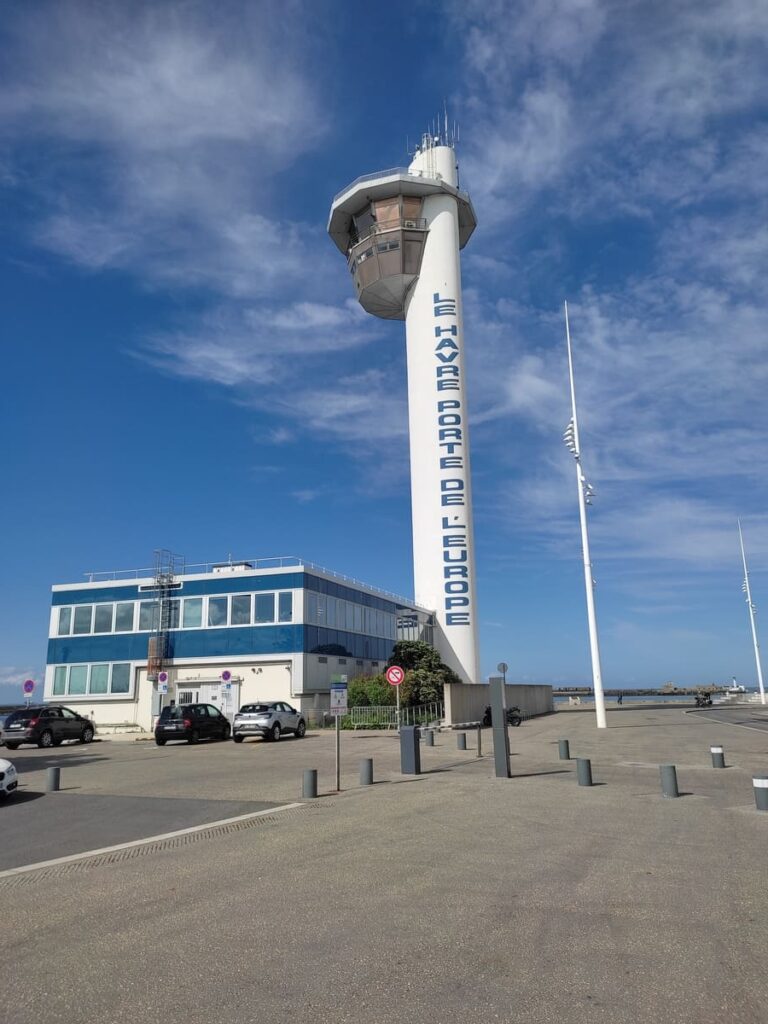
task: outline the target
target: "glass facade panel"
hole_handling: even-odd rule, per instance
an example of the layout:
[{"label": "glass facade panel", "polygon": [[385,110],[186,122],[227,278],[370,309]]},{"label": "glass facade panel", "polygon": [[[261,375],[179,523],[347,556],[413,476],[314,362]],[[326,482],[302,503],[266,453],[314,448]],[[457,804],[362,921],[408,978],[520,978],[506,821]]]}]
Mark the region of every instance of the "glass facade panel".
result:
[{"label": "glass facade panel", "polygon": [[134,616],[134,602],[121,602],[116,604],[115,622],[114,629],[115,632],[128,632],[133,630]]},{"label": "glass facade panel", "polygon": [[225,626],[227,623],[228,601],[228,597],[210,597],[208,603],[208,626],[214,627],[217,626]]},{"label": "glass facade panel", "polygon": [[168,609],[168,627],[171,629],[175,629],[179,628],[180,614],[180,607],[181,603],[179,599],[170,599]]},{"label": "glass facade panel", "polygon": [[345,621],[346,629],[350,631],[354,629],[354,605],[350,602],[346,601],[344,602],[345,608]]},{"label": "glass facade panel", "polygon": [[89,694],[105,694],[108,692],[109,668],[108,664],[91,665],[89,689]]},{"label": "glass facade panel", "polygon": [[70,667],[69,678],[68,693],[71,695],[85,694],[88,674],[88,665],[82,665],[80,666],[74,665]]},{"label": "glass facade panel", "polygon": [[64,695],[66,688],[66,680],[67,670],[66,666],[57,666],[54,672],[53,691],[52,689],[53,695]]},{"label": "glass facade panel", "polygon": [[290,592],[279,593],[279,622],[291,622],[293,615],[292,616],[293,594]]},{"label": "glass facade panel", "polygon": [[126,694],[130,692],[130,676],[131,668],[130,664],[116,664],[112,666],[111,689],[112,693]]},{"label": "glass facade panel", "polygon": [[306,591],[306,621],[313,624],[317,624],[317,593],[310,591]]},{"label": "glass facade panel", "polygon": [[182,624],[183,628],[194,628],[202,626],[203,602],[203,598],[189,598],[184,600],[183,605],[183,615]]},{"label": "glass facade panel", "polygon": [[58,626],[58,636],[69,635],[71,629],[72,609],[69,607],[62,607],[59,609]]},{"label": "glass facade panel", "polygon": [[94,633],[106,633],[112,631],[112,626],[114,605],[110,604],[95,605],[94,622],[93,629]]},{"label": "glass facade panel", "polygon": [[91,632],[91,625],[93,605],[81,605],[74,608],[74,619],[73,634],[86,634]]},{"label": "glass facade panel", "polygon": [[139,612],[139,631],[152,631],[157,629],[159,621],[159,609],[158,602],[154,601],[145,601],[140,603]]},{"label": "glass facade panel", "polygon": [[355,604],[354,607],[354,630],[359,633],[363,631],[363,610],[362,606]]},{"label": "glass facade panel", "polygon": [[239,595],[231,597],[231,610],[230,621],[232,625],[245,625],[250,624],[251,616],[251,595]]},{"label": "glass facade panel", "polygon": [[275,593],[255,594],[255,609],[254,622],[259,623],[270,623],[274,621]]}]

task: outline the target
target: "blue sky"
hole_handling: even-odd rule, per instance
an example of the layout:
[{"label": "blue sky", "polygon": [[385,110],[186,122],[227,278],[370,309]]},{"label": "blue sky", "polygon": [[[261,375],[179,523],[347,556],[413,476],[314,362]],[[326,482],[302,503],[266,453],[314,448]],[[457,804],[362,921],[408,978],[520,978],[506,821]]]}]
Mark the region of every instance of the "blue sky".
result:
[{"label": "blue sky", "polygon": [[766,273],[768,266],[768,7],[757,0],[664,3],[561,0],[426,2],[91,2],[4,4],[0,43],[0,276],[4,381],[0,699],[17,698],[19,680],[39,675],[45,654],[50,584],[80,580],[85,571],[150,565],[154,548],[168,547],[194,561],[295,554],[398,593],[412,593],[403,325],[371,319],[357,307],[343,259],[324,233],[331,197],[357,175],[408,162],[407,148],[445,102],[461,125],[460,170],[480,220],[463,260],[483,673],[504,659],[514,680],[582,684],[590,673],[573,461],[560,440],[570,415],[561,302],[570,303],[585,471],[598,492],[590,521],[605,686],[755,679],[735,519],[742,517],[756,605],[768,609]]}]

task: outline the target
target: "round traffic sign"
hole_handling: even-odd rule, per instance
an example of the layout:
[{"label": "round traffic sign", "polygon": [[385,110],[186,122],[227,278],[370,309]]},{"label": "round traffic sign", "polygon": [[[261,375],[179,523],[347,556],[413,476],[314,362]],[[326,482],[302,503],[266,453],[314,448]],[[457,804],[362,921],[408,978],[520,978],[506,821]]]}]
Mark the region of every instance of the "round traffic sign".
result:
[{"label": "round traffic sign", "polygon": [[504,662],[500,662],[497,666],[497,671],[501,672],[502,674],[507,672],[508,668],[508,664]]},{"label": "round traffic sign", "polygon": [[221,674],[221,680],[228,683],[231,679],[231,672],[228,670],[224,670]]},{"label": "round traffic sign", "polygon": [[26,694],[30,694],[34,691],[35,685],[34,680],[28,679],[23,682],[23,692]]},{"label": "round traffic sign", "polygon": [[161,683],[166,683],[168,680],[168,674],[165,672],[160,672],[158,676],[158,681]]},{"label": "round traffic sign", "polygon": [[385,675],[387,680],[391,685],[398,686],[403,682],[405,671],[399,666],[394,665],[387,668]]}]

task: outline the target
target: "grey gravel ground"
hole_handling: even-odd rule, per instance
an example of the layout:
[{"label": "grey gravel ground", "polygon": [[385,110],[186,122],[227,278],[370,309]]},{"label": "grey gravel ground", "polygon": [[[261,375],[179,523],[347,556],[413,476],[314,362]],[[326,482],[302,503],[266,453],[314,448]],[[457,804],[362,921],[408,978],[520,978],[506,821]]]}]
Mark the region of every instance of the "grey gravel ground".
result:
[{"label": "grey gravel ground", "polygon": [[[91,866],[87,862],[1,880],[3,1017],[12,1024],[160,1021],[164,1024],[271,1021],[360,1022],[610,1022],[614,1024],[762,1024],[768,1017],[765,951],[768,941],[763,859],[768,835],[768,816],[754,811],[750,773],[768,769],[768,736],[673,709],[609,711],[609,731],[598,736],[589,715],[555,715],[511,731],[513,780],[495,780],[491,757],[457,752],[452,735],[422,751],[425,776],[399,776],[396,740],[387,734],[344,736],[344,793],[328,796],[333,770],[333,736],[278,743],[156,749],[146,744],[101,744],[88,752],[60,750],[70,800],[95,794],[176,799],[284,801],[297,799],[303,767],[318,767],[324,796],[308,806],[267,817],[256,827]],[[558,737],[569,737],[573,754],[592,757],[596,787],[578,788],[571,763],[557,760]],[[677,763],[682,799],[664,800],[659,796],[658,763]],[[373,755],[379,785],[357,788],[357,762]],[[709,744],[724,743],[728,770],[710,768]],[[23,780],[30,793],[43,775],[27,766]],[[0,809],[3,833],[14,824],[11,803]],[[33,801],[41,814],[55,795]],[[30,750],[29,763],[46,762]]]}]

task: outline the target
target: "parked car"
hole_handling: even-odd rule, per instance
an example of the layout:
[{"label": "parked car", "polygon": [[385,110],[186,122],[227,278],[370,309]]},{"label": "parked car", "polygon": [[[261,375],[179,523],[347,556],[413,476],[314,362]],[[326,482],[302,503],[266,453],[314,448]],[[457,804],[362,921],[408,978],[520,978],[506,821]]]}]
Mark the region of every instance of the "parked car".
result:
[{"label": "parked car", "polygon": [[15,711],[20,709],[18,708],[8,708],[0,712],[0,747],[4,746],[4,742],[2,738],[2,730],[5,722],[9,715]]},{"label": "parked car", "polygon": [[170,705],[163,708],[155,727],[155,741],[158,746],[162,746],[169,740],[183,740],[193,745],[203,739],[229,740],[231,732],[230,721],[213,705],[209,704]]},{"label": "parked car", "polygon": [[306,732],[306,722],[300,712],[287,703],[280,701],[254,703],[243,705],[235,716],[233,727],[233,740],[238,744],[248,736],[259,736],[266,740],[278,741],[282,734],[293,733],[298,739],[303,738]]},{"label": "parked car", "polygon": [[0,797],[4,798],[14,791],[17,787],[18,783],[17,773],[13,763],[5,759],[0,759]]},{"label": "parked car", "polygon": [[64,706],[58,705],[44,705],[20,709],[8,715],[2,727],[2,739],[8,749],[15,750],[22,744],[35,744],[43,749],[59,745],[65,740],[76,740],[83,743],[89,743],[94,739],[95,729],[91,720]]}]

